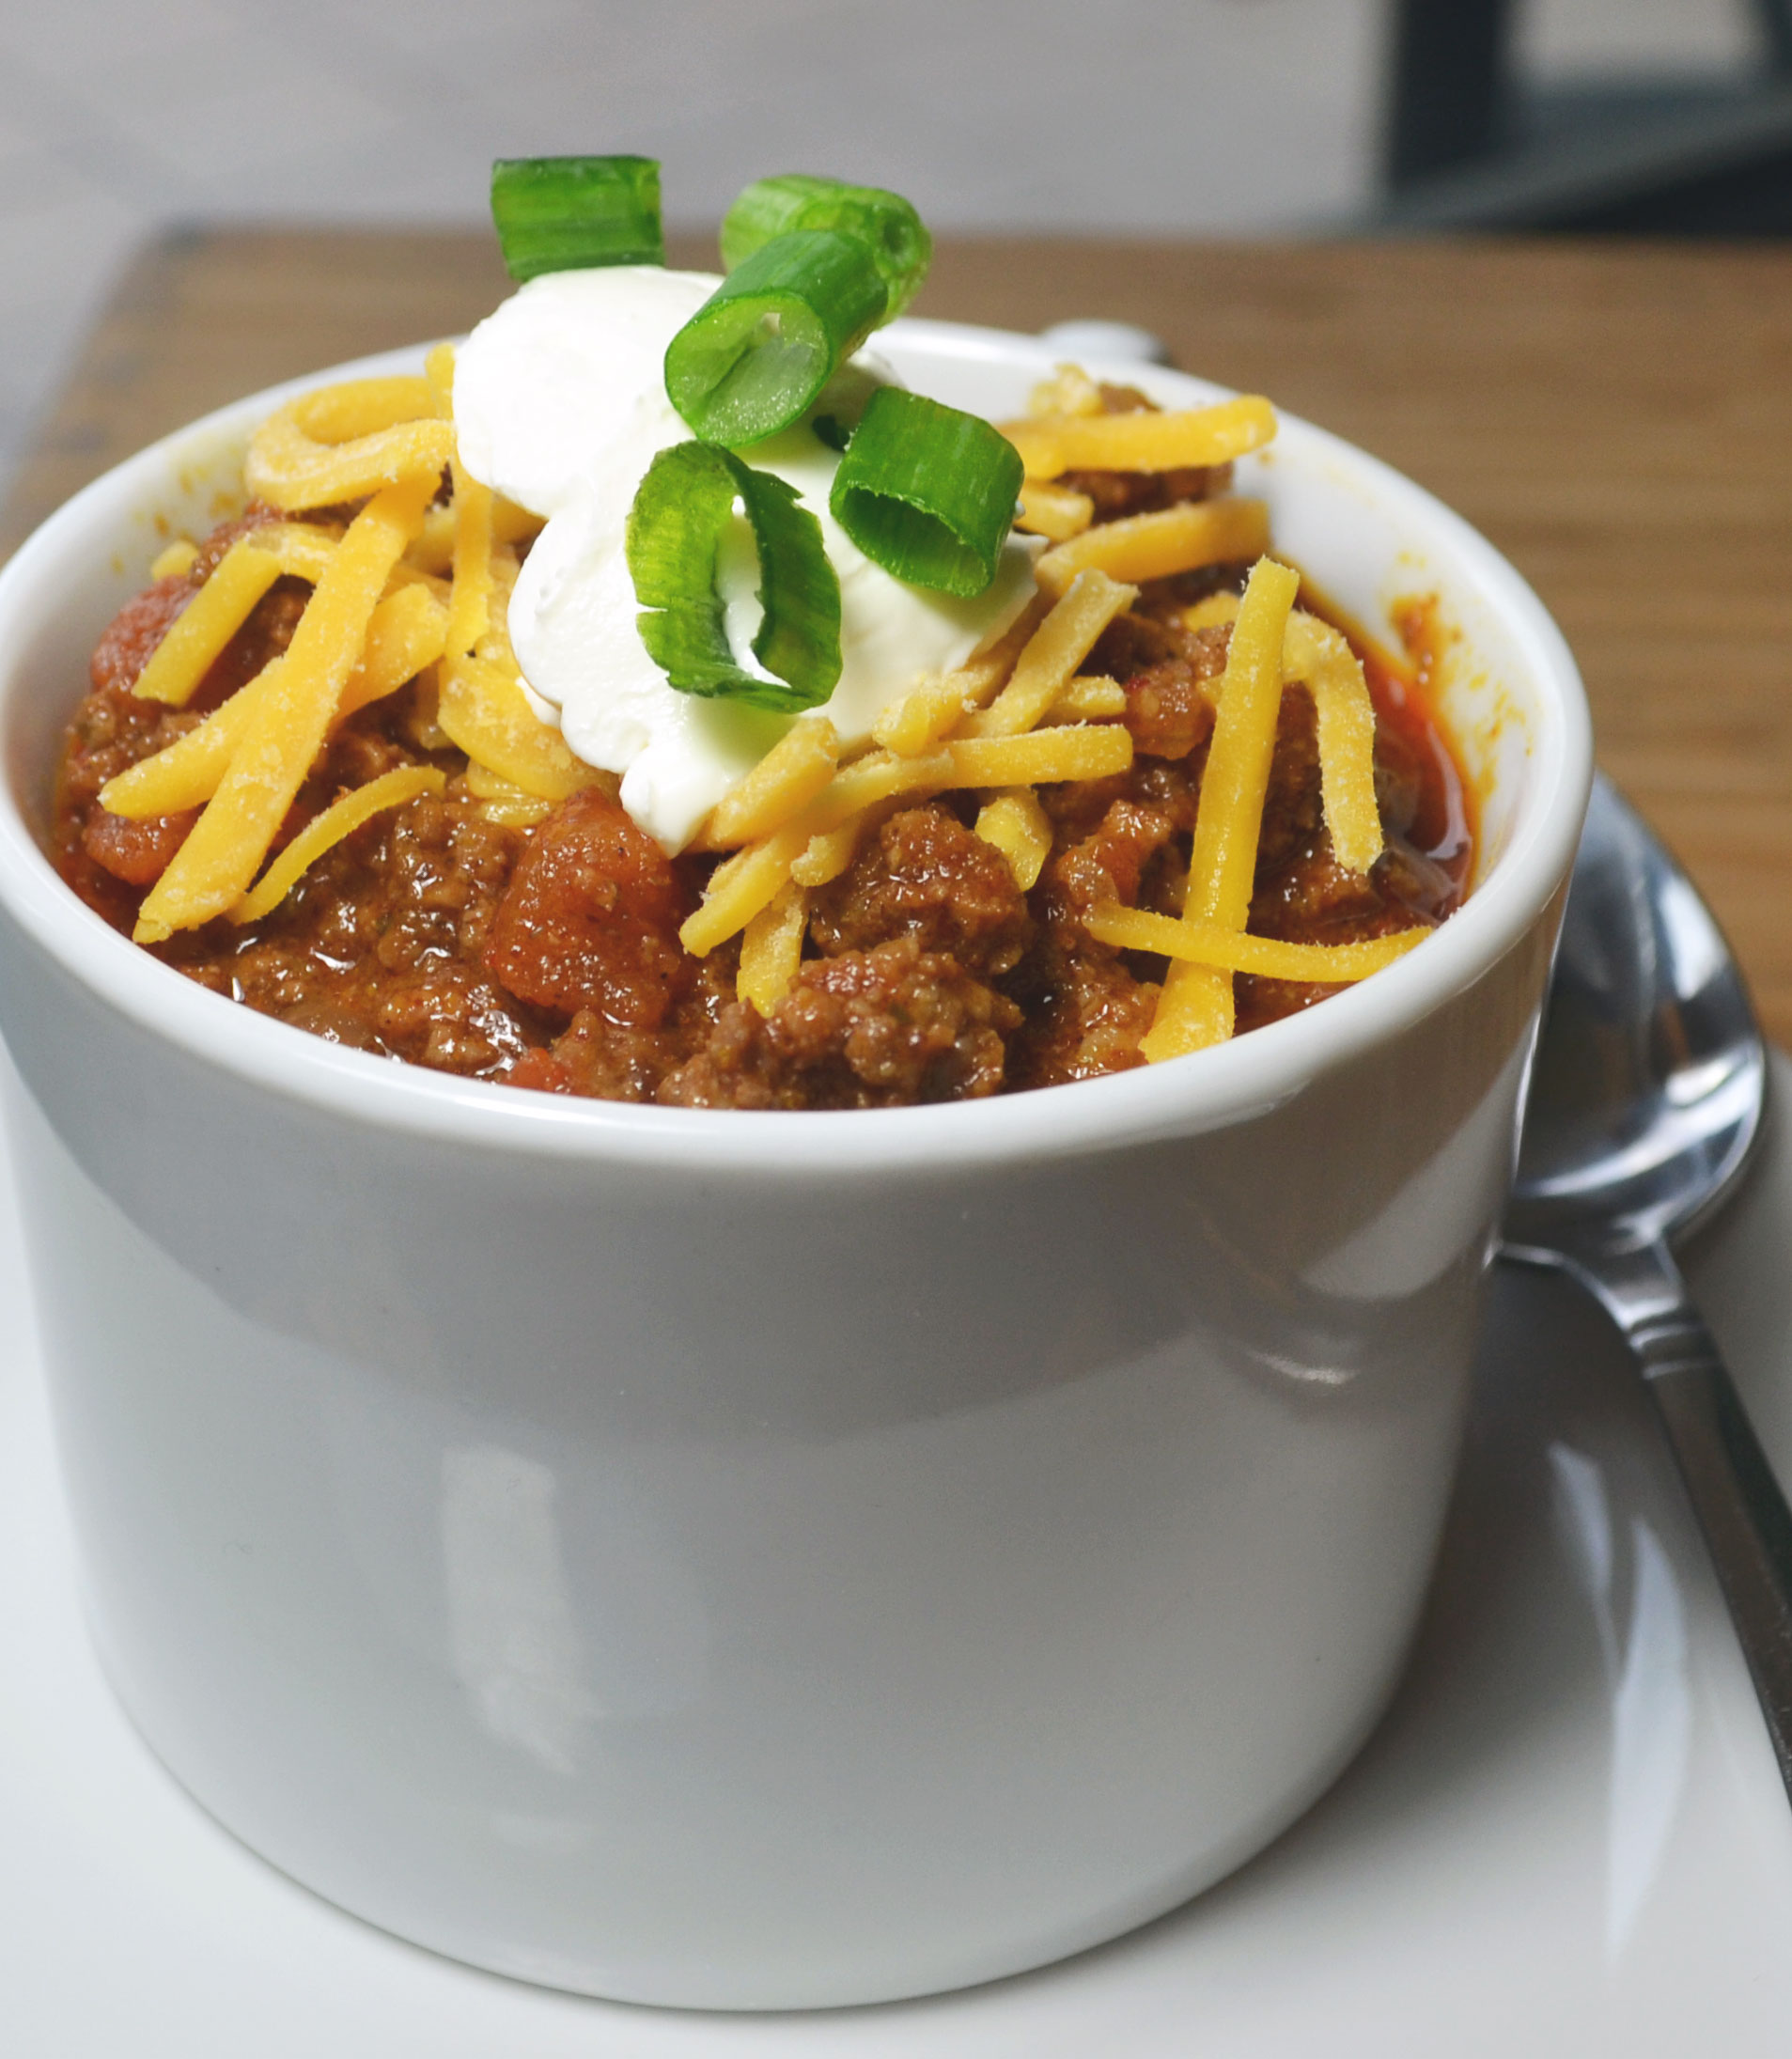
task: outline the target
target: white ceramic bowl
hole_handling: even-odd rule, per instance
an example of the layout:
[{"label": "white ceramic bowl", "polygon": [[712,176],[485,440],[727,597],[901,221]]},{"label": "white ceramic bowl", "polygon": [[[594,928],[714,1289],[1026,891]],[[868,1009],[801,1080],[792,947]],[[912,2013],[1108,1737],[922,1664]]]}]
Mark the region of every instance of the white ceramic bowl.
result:
[{"label": "white ceramic bowl", "polygon": [[[1377,462],[1298,421],[1245,473],[1272,502],[1278,545],[1372,631],[1400,597],[1432,593],[1456,632],[1442,709],[1483,791],[1481,877],[1466,908],[1407,959],[1317,1008],[1196,1058],[989,1102],[865,1114],[740,1114],[568,1102],[386,1064],[224,1003],[131,947],[63,888],[39,849],[50,762],[99,630],[143,577],[164,522],[203,530],[232,483],[247,432],[287,389],[244,401],[150,449],[77,495],[0,574],[0,1019],[21,1078],[10,1127],[63,1461],[105,1664],[146,1738],[194,1794],[257,1851],[348,1910],[460,1959],[569,1989],[656,2003],[756,2008],[867,2002],[984,1980],[1091,1945],[1176,1904],[1261,1848],[1337,1774],[1388,1696],[1422,1599],[1455,1461],[1465,1380],[1556,922],[1591,773],[1587,717],[1570,654],[1527,586],[1459,520]],[[1029,339],[912,321],[884,340],[913,383],[993,416],[1016,413],[1051,354]],[[1131,365],[1112,368],[1176,405],[1212,390]]]}]

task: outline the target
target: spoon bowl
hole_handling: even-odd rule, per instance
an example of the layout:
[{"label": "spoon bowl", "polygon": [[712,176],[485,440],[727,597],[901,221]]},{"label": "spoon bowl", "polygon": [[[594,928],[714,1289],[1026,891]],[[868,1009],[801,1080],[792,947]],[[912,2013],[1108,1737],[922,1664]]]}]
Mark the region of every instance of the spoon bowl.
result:
[{"label": "spoon bowl", "polygon": [[1759,1137],[1766,1088],[1766,1053],[1744,986],[1723,938],[1691,882],[1609,781],[1598,774],[1591,797],[1534,1073],[1518,1176],[1504,1224],[1505,1246],[1627,1251],[1678,1232],[1722,1203]]},{"label": "spoon bowl", "polygon": [[1609,782],[1597,778],[1574,870],[1524,1124],[1518,1178],[1503,1226],[1503,1256],[1566,1271],[1597,1297],[1630,1344],[1702,1528],[1753,1677],[1787,1793],[1792,1796],[1792,1515],[1667,1240],[1716,1209],[1733,1190],[1761,1132],[1767,1084],[1766,1051],[1727,944],[1690,881]]}]

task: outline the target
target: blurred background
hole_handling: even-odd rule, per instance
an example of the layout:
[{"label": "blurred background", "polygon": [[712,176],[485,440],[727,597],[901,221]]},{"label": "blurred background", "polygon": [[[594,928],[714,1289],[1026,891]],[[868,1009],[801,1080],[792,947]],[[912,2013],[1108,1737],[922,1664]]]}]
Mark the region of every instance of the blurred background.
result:
[{"label": "blurred background", "polygon": [[771,168],[834,170],[906,192],[937,229],[1224,236],[1426,228],[1597,227],[1780,233],[1792,225],[1792,0],[63,0],[54,8],[13,3],[0,10],[0,478],[9,470],[100,301],[136,244],[171,223],[231,220],[477,223],[493,155],[631,148],[664,159],[666,215],[674,225],[711,224],[742,182]]}]

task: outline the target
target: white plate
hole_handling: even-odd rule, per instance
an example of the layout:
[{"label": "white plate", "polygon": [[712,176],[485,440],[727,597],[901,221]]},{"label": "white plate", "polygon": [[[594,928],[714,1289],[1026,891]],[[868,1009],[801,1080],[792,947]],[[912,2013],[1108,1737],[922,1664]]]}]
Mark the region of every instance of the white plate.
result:
[{"label": "white plate", "polygon": [[[1129,1939],[1044,1973],[931,2002],[805,2017],[702,2017],[586,2002],[476,1973],[399,1943],[319,1902],[237,1846],[161,1771],[114,1703],[85,1638],[25,1306],[11,1196],[0,1193],[0,2046],[31,2059],[549,2059],[601,2053],[604,2059],[876,2059],[925,2050],[931,2059],[1157,2059],[1173,2054],[1439,2059],[1784,2053],[1792,2030],[1792,1823],[1742,1666],[1643,1399],[1599,1318],[1563,1282],[1502,1272],[1480,1370],[1477,1407],[1436,1587],[1407,1684],[1363,1755],[1327,1799],[1258,1861],[1192,1905]],[[1745,1195],[1693,1254],[1693,1275],[1784,1478],[1792,1472],[1792,1123],[1779,1124]],[[1781,1108],[1792,1109],[1792,1062],[1775,1070]]]}]

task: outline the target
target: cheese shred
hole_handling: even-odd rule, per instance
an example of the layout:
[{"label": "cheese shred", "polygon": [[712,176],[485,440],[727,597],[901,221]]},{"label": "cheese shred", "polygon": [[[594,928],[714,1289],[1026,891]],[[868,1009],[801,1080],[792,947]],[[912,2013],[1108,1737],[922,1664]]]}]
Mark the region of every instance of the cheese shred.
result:
[{"label": "cheese shred", "polygon": [[242,539],[231,546],[210,577],[162,638],[132,689],[136,697],[178,707],[185,705],[228,643],[281,573],[279,559]]},{"label": "cheese shred", "polygon": [[343,382],[294,399],[271,416],[253,436],[245,466],[245,483],[250,493],[285,512],[338,505],[426,476],[433,486],[453,455],[453,425],[434,416],[435,394],[429,379],[393,378]]},{"label": "cheese shred", "polygon": [[1270,529],[1266,504],[1258,500],[1228,498],[1188,503],[1096,526],[1041,554],[1035,570],[1041,587],[1050,594],[1061,593],[1088,569],[1099,569],[1114,580],[1137,582],[1164,578],[1215,565],[1253,562],[1270,549]]},{"label": "cheese shred", "polygon": [[[1254,568],[1233,631],[1196,817],[1192,862],[1184,900],[1185,921],[1240,933],[1245,929],[1282,693],[1284,639],[1300,582],[1297,572],[1266,557]],[[1152,1023],[1140,1047],[1150,1063],[1229,1039],[1235,1023],[1231,972],[1207,964],[1177,960],[1166,978]]]},{"label": "cheese shred", "polygon": [[1098,905],[1083,925],[1095,940],[1120,948],[1164,955],[1176,961],[1226,973],[1240,973],[1281,980],[1327,984],[1353,983],[1391,965],[1432,932],[1423,924],[1390,935],[1345,944],[1296,943],[1254,935],[1221,925],[1174,918],[1109,902]]},{"label": "cheese shred", "polygon": [[807,918],[806,897],[802,885],[787,881],[769,904],[747,923],[742,940],[737,983],[738,996],[767,1015],[788,991],[797,977]]},{"label": "cheese shred", "polygon": [[1275,436],[1276,417],[1271,404],[1262,397],[1247,396],[1208,408],[1170,413],[1154,410],[1038,417],[1004,425],[1004,432],[1021,453],[1027,480],[1052,480],[1069,471],[1158,472],[1222,466],[1264,446]]},{"label": "cheese shred", "polygon": [[246,891],[309,770],[337,709],[341,691],[361,654],[369,620],[395,563],[417,529],[436,483],[431,476],[382,488],[354,519],[302,616],[291,643],[238,741],[221,783],[194,829],[143,901],[133,934],[138,942],[154,943],[223,913]]}]

